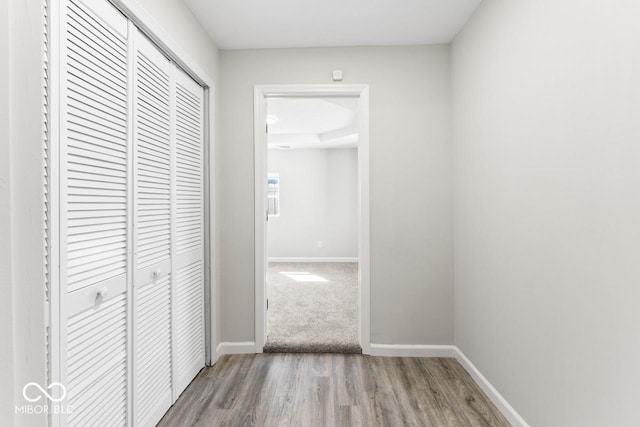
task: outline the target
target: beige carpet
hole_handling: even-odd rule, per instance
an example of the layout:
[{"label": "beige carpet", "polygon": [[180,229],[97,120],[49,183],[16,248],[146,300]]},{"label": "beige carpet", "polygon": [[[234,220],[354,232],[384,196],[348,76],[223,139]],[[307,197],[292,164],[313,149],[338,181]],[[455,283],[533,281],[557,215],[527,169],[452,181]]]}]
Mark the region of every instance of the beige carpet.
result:
[{"label": "beige carpet", "polygon": [[361,353],[362,350],[358,342],[357,330],[358,296],[358,263],[270,263],[268,275],[268,300],[269,298],[267,340],[264,348],[264,352],[353,353]]}]

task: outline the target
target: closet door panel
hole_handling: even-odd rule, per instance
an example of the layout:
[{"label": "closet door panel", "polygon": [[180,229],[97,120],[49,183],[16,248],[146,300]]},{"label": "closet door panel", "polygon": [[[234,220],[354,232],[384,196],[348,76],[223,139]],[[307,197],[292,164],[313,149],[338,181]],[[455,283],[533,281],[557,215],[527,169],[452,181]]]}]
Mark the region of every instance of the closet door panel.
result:
[{"label": "closet door panel", "polygon": [[203,121],[202,88],[181,71],[177,69],[176,96],[175,108],[176,112],[176,156],[177,164],[176,168],[177,208],[177,253],[181,255],[190,252],[202,253],[203,238],[203,190],[202,186],[203,166]]},{"label": "closet door panel", "polygon": [[[66,205],[67,217],[66,232],[67,290],[71,292],[81,290],[116,276],[126,281],[127,190],[127,88],[120,81],[126,82],[127,70],[126,36],[116,32],[105,22],[80,6],[79,2],[69,1],[67,10],[66,117]],[[105,82],[100,77],[87,72],[80,65],[85,61],[83,57],[91,57],[94,63],[120,83]],[[98,87],[104,83],[111,98],[110,106],[105,107],[101,99],[92,95],[89,91],[102,92]],[[83,42],[89,38],[70,30],[81,25],[96,40],[91,43]],[[126,24],[126,19],[121,15],[116,15],[121,23]]]},{"label": "closet door panel", "polygon": [[155,425],[205,364],[203,151],[204,119],[203,88],[176,67],[107,0],[60,0],[60,141],[59,162],[60,224],[59,232],[60,290],[59,379],[67,388],[67,403],[75,410],[53,417],[61,426]]},{"label": "closet door panel", "polygon": [[171,321],[170,317],[171,301],[170,276],[166,275],[156,281],[136,287],[136,324],[135,331],[136,335],[134,365],[135,363],[134,396],[134,425],[139,426],[154,426],[172,404],[171,385],[171,350],[170,346],[171,332]]},{"label": "closet door panel", "polygon": [[204,366],[204,305],[203,282],[203,268],[201,259],[178,269],[177,276],[177,285],[175,302],[176,318],[175,337],[174,342],[176,358],[175,378],[177,382],[178,394],[182,392],[191,381]]},{"label": "closet door panel", "polygon": [[[171,64],[138,32],[136,64],[135,127],[135,156],[136,184],[135,192],[136,214],[136,269],[141,271],[150,266],[157,266],[171,260],[171,151],[170,83]],[[137,278],[144,281],[143,276]]]},{"label": "closet door panel", "polygon": [[175,215],[174,224],[176,255],[174,259],[174,267],[176,271],[175,312],[175,333],[174,346],[175,362],[174,375],[177,394],[181,393],[204,365],[205,344],[204,311],[203,230],[204,218],[203,191],[203,89],[181,70],[176,69],[175,110],[175,155],[176,161],[175,174]]},{"label": "closet door panel", "polygon": [[126,425],[128,392],[127,369],[127,312],[128,234],[127,225],[129,208],[127,187],[130,173],[128,164],[127,137],[128,96],[127,91],[127,19],[104,0],[87,1],[69,0],[61,4],[61,57],[60,196],[61,220],[60,227],[61,321],[61,378],[67,387],[67,401],[74,409],[61,423],[72,426]]},{"label": "closet door panel", "polygon": [[133,413],[135,426],[155,425],[172,404],[172,392],[171,315],[172,311],[171,240],[171,177],[172,173],[171,142],[171,119],[172,65],[141,33],[137,33],[135,42],[136,54],[134,101],[134,276],[134,402]]},{"label": "closet door panel", "polygon": [[125,294],[121,293],[114,298],[110,298],[98,307],[90,307],[68,318],[67,362],[68,366],[67,385],[69,404],[75,409],[68,417],[68,426],[99,426],[126,425],[127,405],[127,373],[125,360],[127,352],[126,341],[126,328],[127,310]]}]

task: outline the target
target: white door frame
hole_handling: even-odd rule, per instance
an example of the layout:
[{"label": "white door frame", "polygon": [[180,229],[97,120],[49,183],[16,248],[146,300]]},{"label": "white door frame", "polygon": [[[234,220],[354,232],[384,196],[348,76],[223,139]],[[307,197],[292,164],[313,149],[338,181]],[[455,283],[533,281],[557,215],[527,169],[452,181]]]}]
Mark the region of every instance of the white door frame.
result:
[{"label": "white door frame", "polygon": [[291,97],[354,96],[359,98],[358,109],[358,197],[359,219],[358,242],[359,272],[359,304],[358,329],[359,341],[364,354],[370,354],[370,239],[369,232],[370,215],[369,192],[369,86],[363,84],[353,85],[333,84],[319,85],[254,85],[254,124],[255,162],[254,166],[255,186],[255,353],[262,353],[266,338],[267,315],[266,308],[267,243],[266,234],[266,221],[267,147],[266,122],[267,110],[267,97]]}]

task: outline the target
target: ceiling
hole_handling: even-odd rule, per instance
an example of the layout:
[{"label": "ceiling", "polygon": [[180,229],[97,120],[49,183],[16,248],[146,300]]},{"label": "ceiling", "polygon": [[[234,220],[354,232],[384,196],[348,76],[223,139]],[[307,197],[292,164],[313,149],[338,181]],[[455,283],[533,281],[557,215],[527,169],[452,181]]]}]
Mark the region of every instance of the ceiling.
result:
[{"label": "ceiling", "polygon": [[336,97],[318,98],[296,97],[294,98],[271,98],[267,100],[268,122],[268,145],[270,149],[311,149],[352,148],[357,147],[358,136],[357,131],[357,117],[358,97]]},{"label": "ceiling", "polygon": [[436,44],[450,43],[482,0],[260,0],[184,0],[220,49],[282,48],[305,47],[369,46]]}]

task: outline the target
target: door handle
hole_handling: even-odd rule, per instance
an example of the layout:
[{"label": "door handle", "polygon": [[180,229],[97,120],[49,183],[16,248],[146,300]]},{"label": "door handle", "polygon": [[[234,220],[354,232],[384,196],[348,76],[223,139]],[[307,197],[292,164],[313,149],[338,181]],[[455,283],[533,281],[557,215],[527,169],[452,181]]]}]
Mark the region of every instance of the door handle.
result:
[{"label": "door handle", "polygon": [[101,302],[105,300],[107,298],[108,294],[108,289],[107,287],[103,287],[96,292],[96,302]]}]

